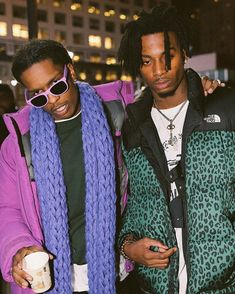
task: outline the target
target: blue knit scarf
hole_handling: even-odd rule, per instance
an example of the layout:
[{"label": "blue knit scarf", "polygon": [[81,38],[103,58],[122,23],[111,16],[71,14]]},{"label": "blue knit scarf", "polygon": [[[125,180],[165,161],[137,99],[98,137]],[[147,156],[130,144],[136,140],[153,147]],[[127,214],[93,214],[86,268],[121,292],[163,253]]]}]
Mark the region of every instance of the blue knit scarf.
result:
[{"label": "blue knit scarf", "polygon": [[[89,294],[115,294],[115,257],[114,253],[115,231],[115,173],[113,144],[109,129],[100,99],[95,93],[94,89],[85,83],[78,83],[79,88],[82,114],[82,134],[85,168],[86,190],[86,257],[88,265]],[[47,293],[53,294],[72,294],[71,281],[71,274],[70,270],[71,260],[67,207],[66,200],[66,188],[64,183],[63,170],[60,153],[60,148],[54,121],[50,115],[41,109],[32,108],[30,115],[30,128],[32,151],[32,158],[34,169],[40,207],[40,211],[45,241],[45,246],[49,252],[55,255],[54,264],[54,280],[55,284],[52,290]]]}]

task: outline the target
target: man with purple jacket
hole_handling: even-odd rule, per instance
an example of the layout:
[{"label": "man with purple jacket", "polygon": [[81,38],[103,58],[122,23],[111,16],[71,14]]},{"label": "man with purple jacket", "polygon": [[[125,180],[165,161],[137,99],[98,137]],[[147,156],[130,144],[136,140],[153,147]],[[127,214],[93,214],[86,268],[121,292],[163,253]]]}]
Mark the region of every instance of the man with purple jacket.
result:
[{"label": "man with purple jacket", "polygon": [[[0,198],[0,265],[4,279],[11,283],[12,294],[31,293],[30,284],[32,277],[22,270],[22,259],[31,252],[44,251],[49,252],[53,266],[53,278],[54,284],[49,293],[88,293],[115,293],[115,256],[114,251],[116,210],[114,148],[111,134],[101,101],[95,90],[86,83],[77,82],[75,71],[67,51],[61,44],[51,40],[33,40],[21,48],[14,57],[12,68],[13,75],[25,88],[25,98],[28,105],[15,114],[9,114],[4,118],[10,134],[3,143],[0,156],[0,181],[1,185]],[[97,89],[102,95],[102,87]]]}]

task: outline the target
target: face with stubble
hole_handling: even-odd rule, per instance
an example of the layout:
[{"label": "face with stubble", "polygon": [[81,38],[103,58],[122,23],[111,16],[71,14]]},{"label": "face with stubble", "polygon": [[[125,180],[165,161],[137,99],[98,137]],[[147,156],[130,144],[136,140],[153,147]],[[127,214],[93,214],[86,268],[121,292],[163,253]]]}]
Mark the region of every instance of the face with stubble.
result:
[{"label": "face with stubble", "polygon": [[174,96],[175,92],[177,92],[177,89],[183,85],[182,82],[185,78],[184,71],[184,57],[175,33],[173,32],[168,32],[170,44],[171,69],[169,70],[166,69],[165,56],[164,33],[156,33],[142,36],[141,40],[142,42],[142,50],[141,54],[142,60],[142,64],[140,70],[141,75],[146,84],[148,85],[152,93],[155,98],[161,98],[170,96]]}]

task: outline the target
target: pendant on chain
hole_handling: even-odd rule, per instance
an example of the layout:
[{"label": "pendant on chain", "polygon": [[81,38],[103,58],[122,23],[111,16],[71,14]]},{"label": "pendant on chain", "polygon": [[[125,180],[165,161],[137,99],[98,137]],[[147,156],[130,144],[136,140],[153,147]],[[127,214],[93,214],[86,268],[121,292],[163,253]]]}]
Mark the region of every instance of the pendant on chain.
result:
[{"label": "pendant on chain", "polygon": [[179,109],[173,118],[171,119],[165,115],[162,111],[155,106],[158,112],[167,120],[168,120],[169,124],[168,126],[167,124],[167,128],[170,132],[170,137],[168,141],[168,144],[172,146],[174,146],[173,131],[175,128],[175,124],[174,126],[173,122],[177,117],[183,108],[187,101],[186,99]]},{"label": "pendant on chain", "polygon": [[170,137],[168,141],[168,142],[172,147],[174,145],[173,138],[173,130],[175,127],[175,126],[171,120],[170,123],[167,127],[167,128],[170,132]]}]

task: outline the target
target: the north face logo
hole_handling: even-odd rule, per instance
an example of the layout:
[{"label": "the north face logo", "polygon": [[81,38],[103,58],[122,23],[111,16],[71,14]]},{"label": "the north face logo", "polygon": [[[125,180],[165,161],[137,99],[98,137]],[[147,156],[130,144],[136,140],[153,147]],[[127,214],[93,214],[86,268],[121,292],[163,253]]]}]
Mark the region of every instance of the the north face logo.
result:
[{"label": "the north face logo", "polygon": [[204,120],[208,123],[220,123],[221,121],[220,116],[216,114],[211,114],[204,118]]}]

